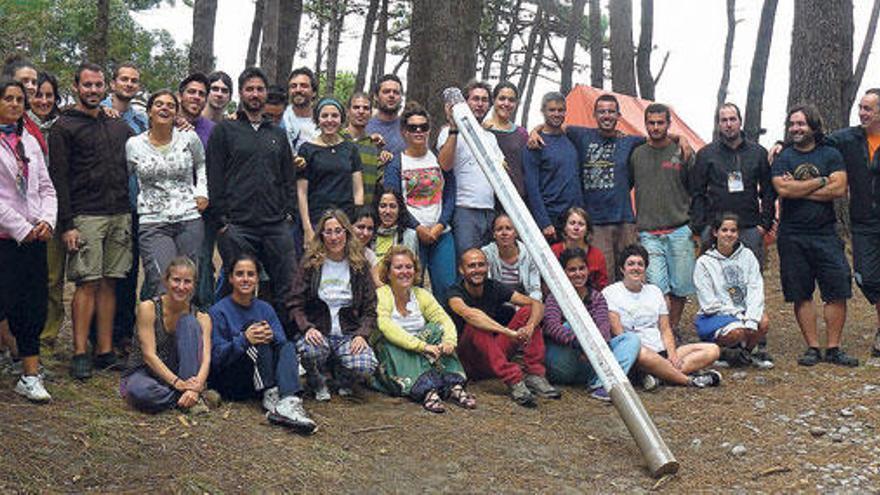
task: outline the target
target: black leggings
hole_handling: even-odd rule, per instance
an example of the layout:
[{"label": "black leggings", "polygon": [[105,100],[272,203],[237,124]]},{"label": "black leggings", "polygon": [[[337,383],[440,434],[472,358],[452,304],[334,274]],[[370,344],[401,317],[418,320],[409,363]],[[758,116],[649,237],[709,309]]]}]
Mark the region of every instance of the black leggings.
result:
[{"label": "black leggings", "polygon": [[11,332],[16,339],[20,357],[39,356],[39,336],[44,326],[47,314],[48,294],[47,280],[48,276],[46,242],[37,241],[19,245],[15,240],[1,239],[0,244],[0,313],[6,316]]}]

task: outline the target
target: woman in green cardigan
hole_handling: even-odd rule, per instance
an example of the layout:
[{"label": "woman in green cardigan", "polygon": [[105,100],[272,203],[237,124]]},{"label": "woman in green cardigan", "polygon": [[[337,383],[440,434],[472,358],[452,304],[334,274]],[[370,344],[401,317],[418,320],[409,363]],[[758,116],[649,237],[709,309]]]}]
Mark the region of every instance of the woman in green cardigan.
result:
[{"label": "woman in green cardigan", "polygon": [[379,263],[380,277],[385,284],[377,290],[377,316],[378,329],[371,338],[379,363],[376,378],[376,388],[393,395],[408,396],[431,412],[440,413],[445,411],[444,398],[466,409],[476,408],[476,398],[465,390],[466,378],[464,370],[456,354],[457,335],[454,323],[430,292],[417,286],[419,270],[417,258],[408,247],[397,245],[392,247]]}]

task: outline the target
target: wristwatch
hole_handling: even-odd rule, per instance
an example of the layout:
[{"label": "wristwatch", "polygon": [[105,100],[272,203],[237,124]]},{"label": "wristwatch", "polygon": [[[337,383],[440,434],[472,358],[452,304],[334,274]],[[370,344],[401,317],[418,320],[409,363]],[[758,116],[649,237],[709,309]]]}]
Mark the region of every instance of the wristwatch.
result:
[{"label": "wristwatch", "polygon": [[824,176],[820,177],[819,177],[821,184],[820,189],[826,186],[828,182],[828,178]]}]

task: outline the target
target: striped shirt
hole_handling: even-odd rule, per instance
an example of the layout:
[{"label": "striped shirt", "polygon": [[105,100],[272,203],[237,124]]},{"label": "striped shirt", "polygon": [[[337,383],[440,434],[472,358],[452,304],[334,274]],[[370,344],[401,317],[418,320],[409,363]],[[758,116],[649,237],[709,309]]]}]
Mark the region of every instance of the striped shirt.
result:
[{"label": "striped shirt", "polygon": [[347,130],[341,133],[343,138],[354,143],[357,147],[363,168],[362,173],[364,196],[364,205],[371,205],[373,202],[373,197],[377,183],[382,184],[382,167],[380,167],[378,158],[379,150],[373,143],[369,135],[365,135],[355,140]]}]

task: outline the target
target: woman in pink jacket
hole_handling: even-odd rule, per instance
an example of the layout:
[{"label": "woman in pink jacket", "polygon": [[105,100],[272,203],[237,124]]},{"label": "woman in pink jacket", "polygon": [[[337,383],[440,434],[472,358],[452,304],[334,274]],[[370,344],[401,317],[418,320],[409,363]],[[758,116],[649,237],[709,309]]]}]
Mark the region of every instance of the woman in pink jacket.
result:
[{"label": "woman in pink jacket", "polygon": [[16,392],[35,402],[45,402],[51,399],[38,372],[39,360],[39,335],[45,323],[47,308],[47,273],[46,242],[52,238],[57,214],[56,194],[45,164],[42,151],[36,138],[25,129],[23,117],[27,97],[23,83],[4,79],[0,84],[0,268],[0,314],[7,316],[11,332],[15,336],[24,371],[14,388]]}]

